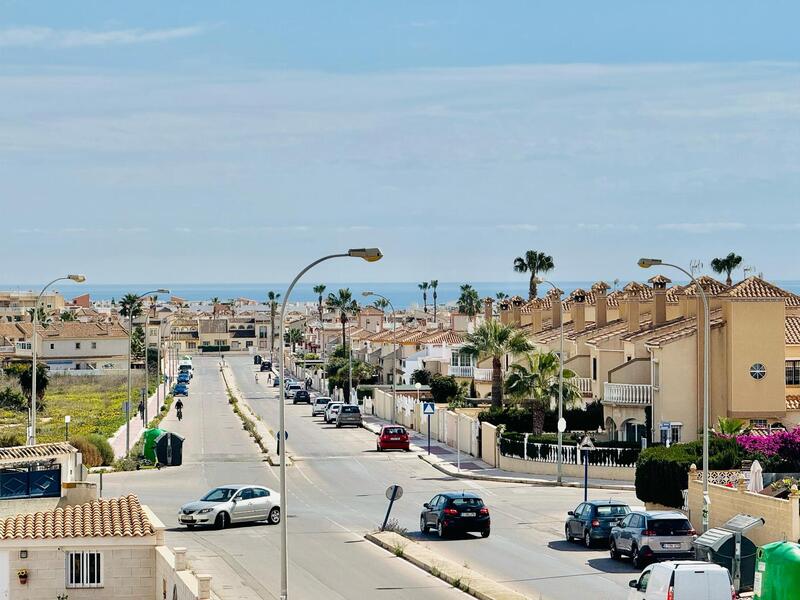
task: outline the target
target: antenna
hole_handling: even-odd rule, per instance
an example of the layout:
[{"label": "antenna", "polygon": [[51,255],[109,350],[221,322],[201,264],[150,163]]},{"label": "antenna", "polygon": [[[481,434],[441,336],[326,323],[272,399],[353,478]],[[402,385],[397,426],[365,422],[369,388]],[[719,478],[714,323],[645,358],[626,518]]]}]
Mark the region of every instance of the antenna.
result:
[{"label": "antenna", "polygon": [[698,259],[692,259],[690,263],[690,270],[693,277],[695,276],[696,271],[702,270],[704,266],[703,262]]},{"label": "antenna", "polygon": [[747,274],[751,273],[755,273],[757,271],[757,267],[753,265],[748,265],[743,268],[743,273],[745,280],[749,275]]},{"label": "antenna", "polygon": [[616,291],[620,281],[619,278],[615,278],[613,281],[613,283],[615,291]]}]

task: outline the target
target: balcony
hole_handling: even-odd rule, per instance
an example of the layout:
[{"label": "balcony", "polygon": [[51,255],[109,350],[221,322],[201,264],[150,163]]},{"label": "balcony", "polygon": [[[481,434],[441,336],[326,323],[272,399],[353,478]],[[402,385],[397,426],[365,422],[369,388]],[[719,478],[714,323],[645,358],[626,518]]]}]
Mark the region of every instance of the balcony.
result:
[{"label": "balcony", "polygon": [[477,381],[491,381],[492,377],[492,369],[480,368],[470,366],[464,366],[450,365],[448,369],[448,374],[457,377],[473,379]]},{"label": "balcony", "polygon": [[647,406],[652,404],[652,385],[646,384],[632,384],[604,383],[604,389],[603,404],[609,404],[639,406]]},{"label": "balcony", "polygon": [[575,377],[572,381],[581,393],[582,395],[587,396],[592,396],[592,379],[587,377]]}]

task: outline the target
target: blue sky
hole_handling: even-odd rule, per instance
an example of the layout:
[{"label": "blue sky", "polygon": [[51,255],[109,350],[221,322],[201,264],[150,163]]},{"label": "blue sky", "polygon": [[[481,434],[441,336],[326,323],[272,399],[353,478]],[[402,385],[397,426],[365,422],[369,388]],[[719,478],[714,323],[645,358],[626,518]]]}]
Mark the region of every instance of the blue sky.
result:
[{"label": "blue sky", "polygon": [[96,282],[155,281],[282,281],[317,255],[350,246],[381,245],[387,258],[374,266],[348,261],[322,268],[315,277],[330,280],[513,281],[512,258],[530,248],[549,251],[557,264],[554,279],[640,278],[634,262],[643,253],[685,263],[737,251],[771,279],[798,279],[796,238],[800,235],[800,47],[795,40],[800,7],[796,2],[402,2],[125,2],[0,2],[0,207],[7,260],[0,261],[0,283],[32,283],[69,271],[83,271]]}]

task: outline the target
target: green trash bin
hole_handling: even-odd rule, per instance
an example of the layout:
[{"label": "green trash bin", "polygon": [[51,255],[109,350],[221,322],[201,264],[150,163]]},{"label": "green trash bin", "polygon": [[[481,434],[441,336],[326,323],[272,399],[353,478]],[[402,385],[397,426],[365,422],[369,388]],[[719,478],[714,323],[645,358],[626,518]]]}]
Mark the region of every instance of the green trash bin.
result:
[{"label": "green trash bin", "polygon": [[800,545],[792,542],[774,542],[763,546],[758,549],[754,582],[754,600],[793,600],[798,598],[798,590],[800,590]]},{"label": "green trash bin", "polygon": [[166,431],[158,428],[144,430],[144,445],[143,454],[144,458],[154,463],[156,462],[156,440]]}]

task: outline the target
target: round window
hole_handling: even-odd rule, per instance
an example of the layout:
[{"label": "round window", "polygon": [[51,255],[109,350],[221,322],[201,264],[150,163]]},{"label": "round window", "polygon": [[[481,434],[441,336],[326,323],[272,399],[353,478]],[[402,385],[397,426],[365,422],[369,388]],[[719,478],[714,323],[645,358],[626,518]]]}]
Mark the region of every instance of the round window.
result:
[{"label": "round window", "polygon": [[766,375],[766,367],[760,363],[756,363],[751,366],[750,370],[750,374],[753,379],[759,380],[763,379]]}]

